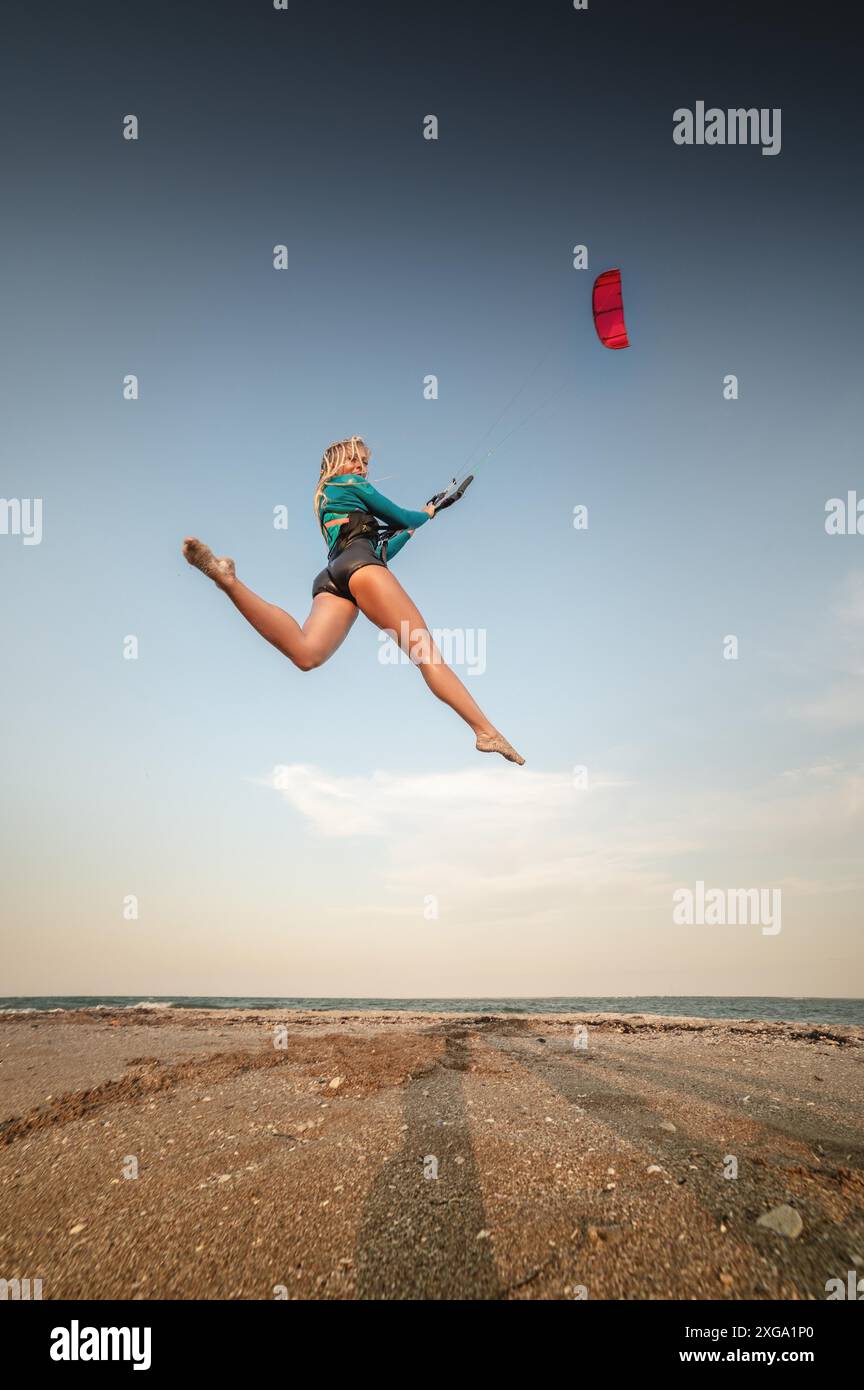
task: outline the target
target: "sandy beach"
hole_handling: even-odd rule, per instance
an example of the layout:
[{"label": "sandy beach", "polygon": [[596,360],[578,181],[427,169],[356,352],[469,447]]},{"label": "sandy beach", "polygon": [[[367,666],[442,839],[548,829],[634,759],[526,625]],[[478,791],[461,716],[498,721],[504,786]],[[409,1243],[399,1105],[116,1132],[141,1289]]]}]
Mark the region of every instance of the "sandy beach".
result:
[{"label": "sandy beach", "polygon": [[864,1028],[608,1015],[457,1016],[436,1014],[107,1009],[9,1015],[0,1020],[0,1278],[42,1278],[43,1298],[378,1299],[826,1299],[826,1280],[864,1272]]}]

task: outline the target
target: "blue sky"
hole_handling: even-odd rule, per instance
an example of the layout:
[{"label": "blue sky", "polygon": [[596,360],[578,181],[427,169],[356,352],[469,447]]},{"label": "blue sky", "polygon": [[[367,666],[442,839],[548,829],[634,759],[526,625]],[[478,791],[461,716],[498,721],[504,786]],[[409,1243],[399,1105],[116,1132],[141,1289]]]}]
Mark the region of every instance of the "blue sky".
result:
[{"label": "blue sky", "polygon": [[[0,535],[3,580],[6,993],[356,994],[860,993],[864,536],[826,536],[825,501],[864,484],[860,460],[860,190],[849,181],[839,51],[747,31],[748,47],[694,29],[675,49],[631,7],[539,17],[521,56],[522,20],[489,13],[484,52],[449,5],[449,39],[420,17],[412,34],[386,4],[377,46],[350,6],[320,16],[249,18],[208,6],[219,22],[197,31],[191,10],[172,33],[159,6],[131,49],[115,16],[87,44],[88,85],[62,59],[66,18],[21,20],[17,55],[46,54],[38,74],[9,95],[20,138],[4,172],[11,206],[2,379],[4,497],[44,499],[43,543]],[[233,556],[247,584],[302,619],[324,551],[310,509],[321,451],[332,438],[362,432],[383,491],[413,508],[448,481],[525,378],[526,390],[490,437],[500,440],[562,382],[564,387],[485,463],[464,503],[422,531],[393,565],[432,626],[484,632],[487,668],[467,685],[528,761],[522,770],[480,758],[456,717],[433,700],[413,669],[381,664],[375,631],[362,619],[328,667],[303,676],[266,645],[179,553],[188,532]],[[704,97],[719,104],[783,105],[783,150],[679,148],[671,142],[672,110]],[[674,927],[670,893],[699,879],[724,887],[782,886],[784,931]],[[590,325],[591,281],[612,264],[622,266],[631,349],[606,353]],[[611,112],[597,61],[615,24],[623,24],[625,81]],[[140,114],[140,140],[122,141],[121,117]],[[438,142],[420,136],[426,112],[440,115]],[[139,376],[140,400],[122,400],[126,373]],[[589,246],[589,269],[571,268],[575,243]],[[288,271],[272,269],[272,246],[286,243]],[[739,637],[739,660],[722,660],[725,635]],[[739,376],[739,400],[722,399],[728,372]],[[572,529],[575,505],[588,505],[588,530]],[[439,376],[439,399],[423,399],[426,374]],[[127,894],[140,900],[136,922],[121,916]],[[139,639],[138,660],[122,659],[127,634]],[[649,81],[636,55],[655,44]]]}]

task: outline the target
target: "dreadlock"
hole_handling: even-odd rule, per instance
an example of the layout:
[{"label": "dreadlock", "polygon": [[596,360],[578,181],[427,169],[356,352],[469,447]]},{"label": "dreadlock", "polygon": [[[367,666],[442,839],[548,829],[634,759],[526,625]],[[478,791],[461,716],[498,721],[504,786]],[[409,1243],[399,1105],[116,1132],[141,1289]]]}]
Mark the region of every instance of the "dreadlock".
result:
[{"label": "dreadlock", "polygon": [[[345,466],[358,457],[359,447],[365,447],[365,442],[361,436],[356,435],[330,444],[325,450],[321,461],[319,481],[315,491],[313,503],[316,518],[323,532],[320,510],[321,500],[324,494],[325,486],[344,470]],[[346,484],[354,482],[353,475],[345,479]]]}]

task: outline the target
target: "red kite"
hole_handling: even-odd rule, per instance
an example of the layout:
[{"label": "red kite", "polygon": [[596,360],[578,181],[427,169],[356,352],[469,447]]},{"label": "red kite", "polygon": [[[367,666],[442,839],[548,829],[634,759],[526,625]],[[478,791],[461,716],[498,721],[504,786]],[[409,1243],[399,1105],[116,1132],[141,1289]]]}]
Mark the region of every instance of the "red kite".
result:
[{"label": "red kite", "polygon": [[612,349],[621,349],[629,346],[629,342],[624,317],[620,270],[613,269],[598,275],[593,288],[593,309],[594,323],[598,336],[605,347]]}]

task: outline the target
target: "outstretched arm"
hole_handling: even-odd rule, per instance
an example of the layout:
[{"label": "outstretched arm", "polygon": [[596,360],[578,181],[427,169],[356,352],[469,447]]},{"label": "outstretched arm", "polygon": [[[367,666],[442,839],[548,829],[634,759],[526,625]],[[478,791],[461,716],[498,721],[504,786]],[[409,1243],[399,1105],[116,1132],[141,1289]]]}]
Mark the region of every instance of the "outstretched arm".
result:
[{"label": "outstretched arm", "polygon": [[410,539],[413,534],[413,529],[409,529],[398,531],[395,535],[387,537],[386,542],[386,557],[388,561],[392,560]]},{"label": "outstretched arm", "polygon": [[[389,525],[408,530],[414,530],[429,520],[433,510],[414,511],[402,508],[378,492],[369,484],[364,481],[356,484],[357,491],[361,493],[368,508],[373,514]],[[393,553],[391,545],[388,552]]]}]

